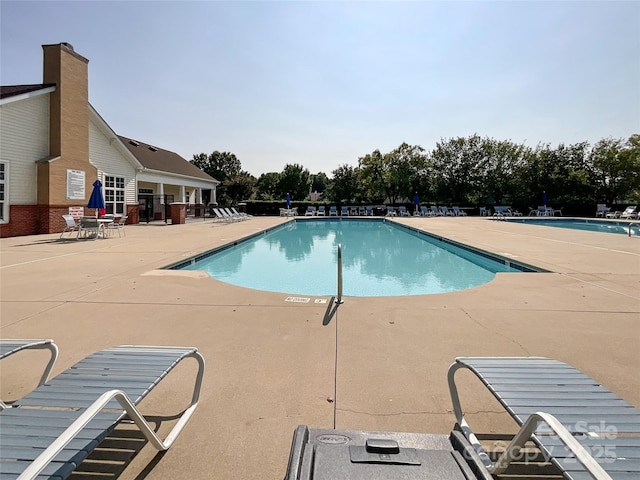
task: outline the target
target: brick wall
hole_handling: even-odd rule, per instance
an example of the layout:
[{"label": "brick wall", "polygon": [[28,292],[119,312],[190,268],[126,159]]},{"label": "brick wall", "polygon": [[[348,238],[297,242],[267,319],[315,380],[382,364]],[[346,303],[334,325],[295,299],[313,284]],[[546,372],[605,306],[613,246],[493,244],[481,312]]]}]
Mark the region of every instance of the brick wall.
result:
[{"label": "brick wall", "polygon": [[[69,206],[63,205],[15,205],[10,207],[10,222],[6,224],[0,225],[0,238],[53,233],[59,233],[63,231],[66,225],[62,215],[69,214]],[[135,205],[127,205],[126,209],[128,217],[126,224],[139,224],[138,205]],[[85,214],[89,215],[93,214],[94,210],[85,208]]]},{"label": "brick wall", "polygon": [[40,219],[37,205],[18,205],[14,206],[10,206],[10,210],[9,214],[10,222],[6,224],[0,225],[0,238],[38,234],[40,226]]}]

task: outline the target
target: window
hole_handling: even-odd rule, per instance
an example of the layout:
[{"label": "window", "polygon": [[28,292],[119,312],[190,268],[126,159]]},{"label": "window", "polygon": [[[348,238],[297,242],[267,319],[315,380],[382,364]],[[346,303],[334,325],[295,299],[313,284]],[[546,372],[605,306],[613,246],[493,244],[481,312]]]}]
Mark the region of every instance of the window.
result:
[{"label": "window", "polygon": [[106,214],[125,214],[125,178],[122,177],[106,175],[104,185],[105,202]]},{"label": "window", "polygon": [[7,223],[9,219],[8,210],[8,165],[4,162],[0,162],[0,223]]}]

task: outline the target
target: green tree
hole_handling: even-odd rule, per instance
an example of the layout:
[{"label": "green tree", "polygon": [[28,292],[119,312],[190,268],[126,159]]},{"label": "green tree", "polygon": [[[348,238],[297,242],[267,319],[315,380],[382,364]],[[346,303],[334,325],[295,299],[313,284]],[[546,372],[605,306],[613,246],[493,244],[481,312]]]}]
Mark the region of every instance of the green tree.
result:
[{"label": "green tree", "polygon": [[[208,155],[204,153],[194,154],[193,158],[190,162],[212,177],[221,182],[216,189],[216,199],[218,203],[223,205],[231,203],[235,200],[228,194],[227,189],[229,180],[239,176],[242,172],[241,163],[233,153],[215,151]],[[234,193],[237,194],[237,187]]]},{"label": "green tree", "polygon": [[329,179],[327,175],[323,172],[319,172],[319,173],[312,175],[311,191],[314,192],[323,193],[326,189],[329,183]]},{"label": "green tree", "polygon": [[260,200],[273,200],[279,197],[279,190],[278,186],[280,181],[281,174],[278,172],[269,172],[261,175],[258,179],[256,185],[257,195]]},{"label": "green tree", "polygon": [[[386,195],[385,182],[385,173],[387,168],[384,156],[379,150],[377,150],[358,159],[358,168],[361,187],[361,194],[368,201],[376,203],[382,203],[385,199]],[[334,182],[335,180],[335,170],[334,172]]]},{"label": "green tree", "polygon": [[522,167],[526,150],[526,146],[516,144],[510,141],[502,141],[486,138],[481,141],[482,159],[478,169],[479,178],[474,183],[475,194],[471,193],[468,198],[472,204],[485,205],[490,198],[499,203],[508,203],[523,196],[523,192],[519,185],[517,173]]},{"label": "green tree", "polygon": [[606,138],[601,140],[595,144],[590,153],[590,160],[593,168],[598,196],[604,199],[609,203],[635,198],[640,187],[640,135],[633,135],[626,143],[621,139]]},{"label": "green tree", "polygon": [[215,151],[208,155],[204,153],[194,155],[191,162],[206,173],[216,179],[222,182],[228,179],[239,175],[242,169],[240,160],[232,153],[228,152],[223,152]]},{"label": "green tree", "polygon": [[238,203],[244,200],[250,199],[253,194],[254,188],[256,184],[256,178],[246,171],[242,171],[237,175],[225,181],[225,193],[230,201],[229,203]]},{"label": "green tree", "polygon": [[413,200],[413,195],[417,192],[421,185],[419,172],[424,170],[426,166],[426,160],[424,149],[420,146],[403,143],[385,157],[388,162],[387,179],[385,180],[386,186],[386,193],[391,202],[395,203],[404,199]]},{"label": "green tree", "polygon": [[482,168],[487,162],[487,153],[483,147],[483,141],[477,134],[468,138],[460,137],[453,139],[439,141],[431,154],[431,159],[435,173],[435,184],[436,194],[439,200],[460,204],[469,204],[477,200],[479,187],[482,176]]},{"label": "green tree", "polygon": [[299,164],[287,164],[280,176],[278,184],[278,193],[281,198],[285,198],[286,194],[289,193],[292,200],[303,200],[308,196],[311,183],[309,171]]},{"label": "green tree", "polygon": [[327,192],[330,201],[338,203],[344,201],[348,203],[355,200],[360,195],[359,182],[359,173],[358,169],[346,164],[345,164],[332,171],[332,177]]}]

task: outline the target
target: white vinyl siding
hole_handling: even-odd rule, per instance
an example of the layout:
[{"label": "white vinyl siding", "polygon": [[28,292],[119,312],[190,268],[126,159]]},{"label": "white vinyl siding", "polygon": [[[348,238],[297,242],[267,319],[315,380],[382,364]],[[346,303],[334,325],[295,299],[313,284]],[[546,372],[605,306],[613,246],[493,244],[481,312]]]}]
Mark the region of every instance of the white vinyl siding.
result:
[{"label": "white vinyl siding", "polygon": [[101,179],[104,183],[105,176],[123,177],[125,182],[125,200],[126,204],[137,204],[136,179],[136,170],[126,158],[117,150],[113,144],[116,140],[110,141],[92,121],[89,122],[89,139],[90,161],[98,169]]},{"label": "white vinyl siding", "polygon": [[[7,162],[8,171],[5,187],[9,196],[5,200],[14,205],[35,205],[37,201],[37,174],[36,161],[46,158],[49,154],[49,94],[43,94],[21,100],[0,105],[0,161]],[[5,217],[4,222],[10,220]]]}]

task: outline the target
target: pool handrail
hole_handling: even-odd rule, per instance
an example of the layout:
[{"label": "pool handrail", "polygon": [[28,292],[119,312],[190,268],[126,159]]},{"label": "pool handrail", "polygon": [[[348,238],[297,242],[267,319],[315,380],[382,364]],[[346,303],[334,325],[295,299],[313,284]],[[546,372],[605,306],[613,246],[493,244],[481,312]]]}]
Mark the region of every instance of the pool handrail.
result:
[{"label": "pool handrail", "polygon": [[343,303],[342,296],[342,286],[343,282],[342,271],[342,248],[341,244],[338,244],[337,249],[337,267],[338,271],[337,276],[338,274],[337,283],[338,289],[337,294],[337,298],[335,302],[337,304]]}]

